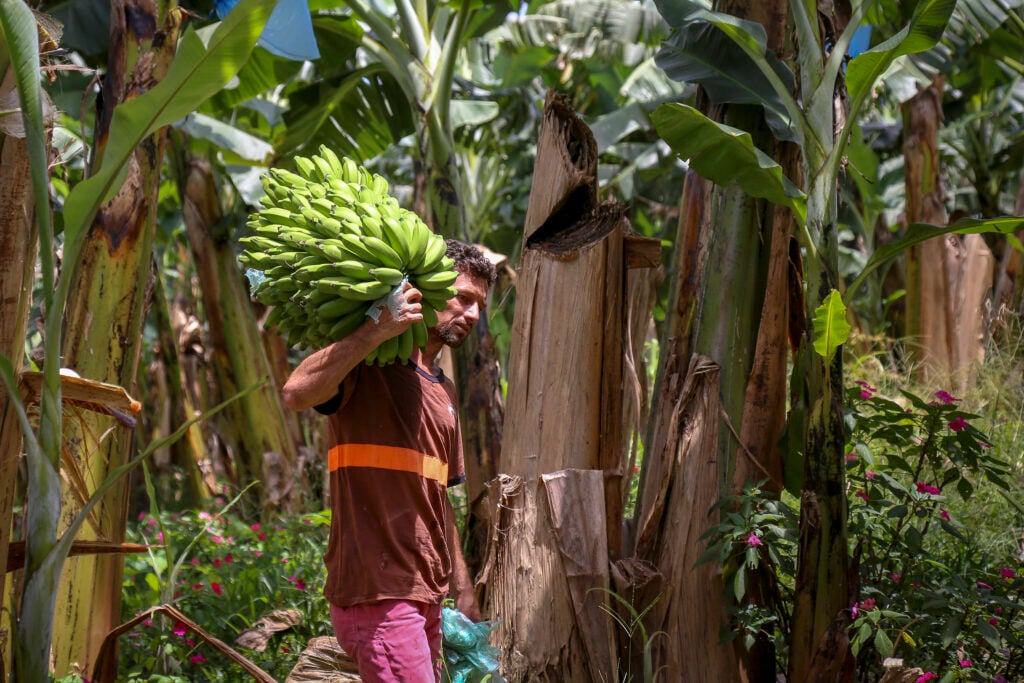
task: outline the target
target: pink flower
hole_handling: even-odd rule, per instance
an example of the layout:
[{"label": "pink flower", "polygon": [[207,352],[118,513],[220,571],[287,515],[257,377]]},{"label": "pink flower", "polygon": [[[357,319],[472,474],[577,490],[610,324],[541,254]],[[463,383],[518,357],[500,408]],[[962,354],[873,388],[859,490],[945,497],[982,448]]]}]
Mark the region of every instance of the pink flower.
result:
[{"label": "pink flower", "polygon": [[145,519],[148,513],[145,511],[140,511],[138,514],[138,520],[141,521]]},{"label": "pink flower", "polygon": [[222,594],[222,589],[221,585],[217,582],[211,582],[210,586],[213,592],[218,596]]},{"label": "pink flower", "polygon": [[854,495],[866,501],[869,501],[869,495],[866,491],[862,490],[857,490]]},{"label": "pink flower", "polygon": [[972,661],[968,659],[959,660],[960,667],[967,668],[972,666]]},{"label": "pink flower", "polygon": [[307,586],[303,579],[302,579],[297,576],[290,576],[287,580],[291,582],[298,590],[305,590]]},{"label": "pink flower", "polygon": [[261,527],[260,523],[255,523],[250,526],[250,529],[255,532],[256,532],[260,531]]},{"label": "pink flower", "polygon": [[194,590],[199,590],[203,588],[205,586],[201,583],[194,583],[196,584],[192,584],[193,591]]},{"label": "pink flower", "polygon": [[992,586],[982,581],[977,581],[976,583],[978,587],[990,589],[992,588]]},{"label": "pink flower", "polygon": [[868,470],[865,472],[865,476],[868,480],[872,480],[875,478],[876,474],[874,471]]},{"label": "pink flower", "polygon": [[222,544],[224,540],[222,536],[217,535],[213,535],[212,537],[211,535],[211,540],[216,544]]},{"label": "pink flower", "polygon": [[993,626],[998,625],[998,618],[994,617],[992,617],[988,619],[988,623]]},{"label": "pink flower", "polygon": [[858,458],[855,452],[850,452],[845,455],[845,462],[849,463],[856,462]]},{"label": "pink flower", "polygon": [[916,679],[916,683],[926,683],[931,680],[939,678],[935,673],[929,671],[923,674]]},{"label": "pink flower", "polygon": [[993,683],[1007,683],[1007,679],[1003,675],[999,674],[996,674],[993,679]]},{"label": "pink flower", "polygon": [[258,535],[258,540],[263,541],[266,539],[266,533],[264,532],[260,532]]},{"label": "pink flower", "polygon": [[228,564],[232,563],[233,562],[233,558],[231,554],[227,554],[224,558],[224,562]]},{"label": "pink flower", "polygon": [[1002,567],[1000,574],[1001,578],[1008,579],[1012,579],[1016,577],[1016,572],[1012,568]]},{"label": "pink flower", "polygon": [[896,583],[900,583],[902,579],[902,574],[898,573],[892,573],[891,575],[891,579]]},{"label": "pink flower", "polygon": [[874,598],[866,598],[865,600],[861,601],[860,606],[864,611],[870,611],[876,608],[876,602]]},{"label": "pink flower", "polygon": [[188,630],[184,623],[178,620],[173,627],[173,634],[182,637],[188,632]]},{"label": "pink flower", "polygon": [[206,663],[206,659],[201,653],[197,653],[197,654],[190,657],[190,662],[194,664],[202,664]]},{"label": "pink flower", "polygon": [[859,385],[861,389],[860,395],[862,399],[868,399],[872,398],[873,394],[877,392],[877,389],[873,387],[865,381],[856,381],[855,384]]},{"label": "pink flower", "polygon": [[164,534],[161,530],[157,535],[157,539],[160,543],[164,541]]},{"label": "pink flower", "polygon": [[919,493],[926,493],[930,495],[937,495],[941,493],[941,489],[928,484],[924,482],[919,481],[916,485],[916,491]]},{"label": "pink flower", "polygon": [[942,509],[940,513],[941,518],[945,520],[946,521],[951,521],[951,518],[948,512],[944,509]]},{"label": "pink flower", "polygon": [[220,558],[215,558],[213,561],[213,565],[215,568],[219,568],[221,566],[222,562]]},{"label": "pink flower", "polygon": [[939,390],[934,394],[937,399],[944,405],[949,405],[961,401],[962,399],[953,396],[944,390]]},{"label": "pink flower", "polygon": [[961,431],[965,429],[969,426],[962,416],[958,416],[952,421],[948,423],[949,428],[956,432]]},{"label": "pink flower", "polygon": [[762,545],[763,541],[754,533],[752,532],[746,540],[747,545],[755,547]]},{"label": "pink flower", "polygon": [[198,557],[193,557],[191,560],[191,564],[194,566],[200,566],[201,562]]}]

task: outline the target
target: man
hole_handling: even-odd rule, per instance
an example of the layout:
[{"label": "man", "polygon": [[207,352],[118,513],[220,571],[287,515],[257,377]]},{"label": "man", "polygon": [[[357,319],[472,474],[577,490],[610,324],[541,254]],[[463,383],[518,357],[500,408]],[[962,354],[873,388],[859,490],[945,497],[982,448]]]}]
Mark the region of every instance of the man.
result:
[{"label": "man", "polygon": [[465,480],[454,384],[434,365],[442,347],[463,344],[483,313],[488,290],[495,280],[495,269],[477,248],[449,239],[447,253],[455,261],[457,294],[438,315],[437,324],[429,329],[425,351],[416,350],[407,365],[396,363],[380,368],[362,362],[377,345],[422,320],[421,293],[408,284],[394,316],[385,308],[376,322],[369,319],[354,333],[309,356],[296,367],[283,388],[285,404],[298,412],[311,407],[329,416],[329,454],[332,524],[325,561],[328,572],[325,590],[337,639],[358,665],[360,675],[366,683],[379,681],[421,683],[439,679],[441,670],[441,601],[451,592],[459,609],[474,619],[479,619],[446,488]]}]

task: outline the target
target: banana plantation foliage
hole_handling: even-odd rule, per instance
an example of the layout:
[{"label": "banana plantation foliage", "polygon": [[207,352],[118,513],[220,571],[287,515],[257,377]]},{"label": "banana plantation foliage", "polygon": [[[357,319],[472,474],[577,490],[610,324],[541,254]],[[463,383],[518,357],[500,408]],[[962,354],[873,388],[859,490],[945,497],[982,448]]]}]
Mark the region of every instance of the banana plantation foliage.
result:
[{"label": "banana plantation foliage", "polygon": [[442,367],[457,383],[468,481],[450,490],[483,619],[472,649],[445,634],[445,680],[535,681],[1024,681],[1024,514],[1020,457],[1024,312],[1024,4],[1018,0],[531,0],[521,3],[430,0],[0,1],[0,559],[0,682],[358,680],[353,661],[336,644],[323,591],[329,508],[322,417],[286,408],[280,390],[293,367],[310,352],[341,339],[389,305],[408,282],[423,293],[424,321],[374,349],[366,363],[407,363],[456,290],[446,237],[477,244],[499,272],[470,343],[444,353]]}]

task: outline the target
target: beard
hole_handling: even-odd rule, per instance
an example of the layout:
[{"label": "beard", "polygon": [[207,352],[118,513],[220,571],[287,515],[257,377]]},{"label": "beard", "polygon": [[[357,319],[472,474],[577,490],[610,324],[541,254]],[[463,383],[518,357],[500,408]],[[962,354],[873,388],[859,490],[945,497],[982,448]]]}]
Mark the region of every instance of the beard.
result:
[{"label": "beard", "polygon": [[455,324],[453,320],[436,327],[436,332],[441,341],[446,345],[452,348],[457,348],[465,342],[469,335],[469,331]]}]

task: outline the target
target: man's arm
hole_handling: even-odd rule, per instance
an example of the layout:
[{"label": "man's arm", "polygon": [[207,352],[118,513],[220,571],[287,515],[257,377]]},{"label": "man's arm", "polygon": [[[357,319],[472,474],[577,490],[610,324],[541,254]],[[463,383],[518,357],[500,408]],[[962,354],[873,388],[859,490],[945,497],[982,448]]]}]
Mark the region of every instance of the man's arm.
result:
[{"label": "man's arm", "polygon": [[421,292],[407,284],[404,292],[405,300],[400,305],[397,317],[393,317],[385,307],[376,323],[370,318],[354,332],[305,358],[290,375],[282,390],[284,403],[293,410],[302,411],[325,402],[334,397],[342,380],[381,343],[400,334],[412,324],[422,320]]},{"label": "man's arm", "polygon": [[452,575],[450,581],[450,591],[455,601],[457,609],[473,621],[478,622],[482,620],[482,616],[476,600],[473,584],[462,550],[455,519],[454,510],[446,494],[445,496],[448,508],[448,532],[446,536],[449,554],[452,559]]}]

